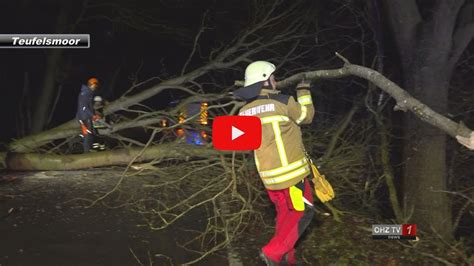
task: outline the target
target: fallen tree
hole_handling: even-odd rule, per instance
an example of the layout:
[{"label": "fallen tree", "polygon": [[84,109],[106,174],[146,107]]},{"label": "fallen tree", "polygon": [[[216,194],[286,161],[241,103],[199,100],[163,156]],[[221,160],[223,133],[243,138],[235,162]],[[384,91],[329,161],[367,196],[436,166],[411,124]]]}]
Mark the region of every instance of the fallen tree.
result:
[{"label": "fallen tree", "polygon": [[[371,82],[394,98],[397,102],[394,110],[410,111],[426,122],[440,129],[453,137],[459,135],[469,137],[471,130],[461,123],[457,123],[433,110],[413,97],[405,90],[375,70],[362,66],[349,63],[345,58],[345,63],[342,68],[330,70],[319,70],[299,73],[278,82],[277,85],[278,89],[285,89],[303,79],[311,80],[343,78],[352,75],[363,78]],[[11,142],[9,146],[10,150],[16,152],[26,152],[45,144],[50,141],[70,137],[78,133],[76,121],[70,121],[55,128]],[[161,85],[151,88],[151,92],[147,91],[148,97],[143,95],[139,95],[123,100],[118,100],[110,105],[106,111],[107,115],[146,99],[168,88],[174,88],[170,83],[171,86]],[[191,94],[196,95],[193,91],[185,90]],[[243,82],[236,82],[236,85],[241,85]],[[181,79],[186,81],[186,78]]]},{"label": "fallen tree", "polygon": [[[8,156],[7,166],[11,169],[22,170],[32,170],[75,169],[128,163],[129,154],[134,152],[127,149],[116,152],[110,152],[88,155],[43,155],[31,153],[25,154],[19,154],[18,152],[27,152],[53,140],[74,136],[77,132],[77,126],[73,120],[60,126],[36,135],[29,136],[12,142],[9,147],[12,152],[16,152],[12,156]],[[295,84],[302,79],[310,80],[343,78],[351,75],[366,79],[394,98],[397,102],[393,110],[411,111],[419,118],[453,137],[458,135],[469,136],[472,131],[461,123],[457,123],[433,110],[429,107],[413,97],[402,88],[373,69],[358,65],[352,64],[345,58],[337,54],[344,62],[344,66],[338,69],[330,70],[320,70],[297,73],[277,83],[278,90],[285,89]],[[103,132],[104,135],[109,135],[119,130],[140,126],[141,127],[157,123],[165,115],[161,112],[160,116],[150,117],[149,115],[144,118],[118,124]],[[146,154],[150,157],[143,157],[142,161],[151,159],[157,156],[181,156],[176,153],[163,151],[167,149],[172,150],[179,147],[172,144],[150,147]],[[140,94],[135,96],[133,101],[128,98],[116,101],[107,110],[108,114],[147,98]],[[193,95],[193,99],[219,100],[229,98],[225,95],[198,94],[190,90],[180,87],[177,89],[184,90]],[[161,84],[146,91],[149,98],[169,87]],[[227,105],[239,106],[238,102],[231,98],[232,102],[210,108],[221,107]],[[212,148],[199,148],[198,150],[206,152],[202,154],[213,154]],[[235,85],[241,85],[241,81],[237,81]],[[95,160],[103,156],[104,160]],[[192,99],[184,102],[192,102]],[[186,77],[179,80],[186,80]],[[42,162],[46,165],[41,166]]]},{"label": "fallen tree", "polygon": [[183,159],[190,158],[204,158],[215,157],[223,153],[208,147],[193,145],[170,143],[150,146],[145,149],[139,148],[120,149],[94,153],[66,155],[29,153],[9,153],[5,159],[7,167],[12,170],[64,170],[85,169],[93,167],[120,165],[126,165],[132,162],[143,162],[155,160],[159,160],[165,158]]},{"label": "fallen tree", "polygon": [[[297,50],[300,41],[306,38],[312,38],[314,32],[308,31],[308,23],[303,19],[304,15],[312,17],[312,12],[300,5],[294,4],[283,10],[278,10],[281,0],[271,4],[263,4],[255,9],[255,20],[251,20],[250,24],[227,45],[209,51],[207,60],[203,64],[193,68],[192,62],[199,47],[199,39],[205,27],[204,23],[195,37],[194,43],[189,56],[178,76],[164,77],[154,77],[139,83],[134,83],[122,96],[105,107],[104,111],[106,115],[126,113],[129,119],[116,124],[101,133],[106,136],[127,141],[130,147],[145,146],[140,141],[128,139],[120,135],[120,131],[136,127],[148,129],[155,129],[160,120],[165,117],[177,120],[178,108],[171,111],[156,111],[150,108],[143,112],[143,102],[167,90],[179,91],[188,94],[191,99],[203,99],[213,102],[216,106],[233,105],[231,113],[235,112],[241,104],[225,93],[225,86],[215,78],[232,69],[239,69],[263,54],[271,54],[271,57],[266,56],[266,60],[277,62],[281,65],[305,56],[308,51]],[[459,123],[453,121],[435,112],[431,108],[414,98],[400,87],[373,69],[351,63],[346,59],[338,55],[344,62],[343,67],[336,69],[300,72],[278,82],[277,87],[282,90],[288,88],[304,78],[313,81],[324,79],[336,79],[352,76],[360,77],[369,81],[393,97],[396,101],[395,110],[411,111],[421,119],[445,132],[451,136],[469,136],[471,130]],[[57,127],[10,142],[7,148],[9,152],[35,154],[33,153],[56,152],[49,144],[73,137],[79,133],[79,126],[76,121],[72,120]],[[203,83],[210,84],[215,88],[222,88],[216,91],[223,94],[209,94],[203,87]],[[22,158],[17,153],[13,158]],[[9,159],[10,165],[14,165],[13,160]],[[200,84],[202,78],[207,81]],[[277,47],[285,47],[279,51]]]}]

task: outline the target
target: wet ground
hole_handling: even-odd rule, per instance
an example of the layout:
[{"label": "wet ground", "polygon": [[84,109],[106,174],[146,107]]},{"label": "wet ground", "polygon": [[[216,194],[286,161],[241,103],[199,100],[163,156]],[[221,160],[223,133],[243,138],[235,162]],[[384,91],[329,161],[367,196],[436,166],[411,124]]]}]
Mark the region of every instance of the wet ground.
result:
[{"label": "wet ground", "polygon": [[[178,246],[188,234],[182,228],[201,230],[205,225],[203,217],[198,213],[191,213],[173,227],[160,231],[152,231],[144,225],[144,218],[122,204],[133,201],[133,195],[140,195],[143,184],[153,182],[153,177],[143,177],[130,178],[120,186],[123,190],[92,206],[90,202],[114,188],[120,178],[121,168],[77,171],[65,171],[0,173],[0,266],[19,265],[178,265],[196,258],[196,254]],[[468,265],[459,256],[457,249],[444,247],[435,250],[434,241],[414,245],[406,242],[371,240],[370,233],[370,225],[381,222],[359,215],[346,213],[339,223],[330,218],[317,214],[301,242],[299,256],[304,265],[442,265],[441,260],[450,261],[455,265]],[[257,257],[258,250],[272,235],[272,215],[271,211],[264,214],[266,225],[260,224],[250,227],[228,248],[209,256],[195,265],[263,265]]]},{"label": "wet ground", "polygon": [[[17,265],[149,265],[172,265],[191,260],[197,256],[177,247],[176,242],[179,238],[173,228],[158,232],[153,232],[146,228],[137,226],[144,223],[143,218],[126,208],[113,206],[114,201],[107,201],[111,206],[100,204],[90,207],[90,199],[95,199],[113,188],[117,182],[119,170],[92,170],[84,171],[19,173],[6,173],[0,184],[0,266]],[[216,254],[196,265],[228,265],[226,254]],[[126,184],[128,189],[136,192],[140,187],[143,179],[137,179]],[[124,202],[120,198],[115,202]]]}]

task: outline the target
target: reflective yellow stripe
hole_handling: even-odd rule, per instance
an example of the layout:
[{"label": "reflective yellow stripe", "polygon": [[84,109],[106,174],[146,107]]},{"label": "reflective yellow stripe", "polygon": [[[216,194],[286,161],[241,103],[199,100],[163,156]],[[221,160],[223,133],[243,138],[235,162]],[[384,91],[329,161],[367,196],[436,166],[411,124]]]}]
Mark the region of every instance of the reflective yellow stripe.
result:
[{"label": "reflective yellow stripe", "polygon": [[281,134],[279,123],[278,121],[273,121],[272,124],[275,137],[276,145],[277,143],[277,148],[282,166],[287,166],[288,164],[288,162],[285,149],[284,146]]},{"label": "reflective yellow stripe", "polygon": [[312,100],[311,95],[305,95],[298,97],[297,101],[302,105],[307,105],[312,104]]},{"label": "reflective yellow stripe", "polygon": [[280,122],[287,121],[291,120],[286,116],[280,115],[275,115],[273,116],[269,116],[260,118],[262,124],[266,124],[276,122]]},{"label": "reflective yellow stripe", "polygon": [[269,185],[281,183],[302,175],[307,174],[310,172],[310,169],[308,165],[305,165],[305,166],[299,169],[287,174],[272,178],[267,178],[261,180],[264,182],[264,184]]},{"label": "reflective yellow stripe", "polygon": [[304,159],[298,160],[286,166],[281,167],[270,170],[259,172],[260,177],[265,178],[263,177],[268,177],[277,176],[295,169],[299,168],[305,164],[307,164],[308,163],[306,158],[302,158]]},{"label": "reflective yellow stripe", "polygon": [[282,166],[287,166],[288,162],[284,145],[281,134],[279,122],[285,122],[290,121],[289,117],[281,115],[276,115],[272,116],[269,116],[260,118],[262,124],[267,124],[271,123],[272,125],[278,152]]},{"label": "reflective yellow stripe", "polygon": [[307,115],[307,107],[303,105],[301,107],[301,114],[300,116],[296,121],[297,124],[301,123],[306,117]]},{"label": "reflective yellow stripe", "polygon": [[296,211],[304,211],[305,208],[303,198],[303,191],[297,187],[296,186],[293,186],[289,187],[289,192],[291,200],[293,207]]}]

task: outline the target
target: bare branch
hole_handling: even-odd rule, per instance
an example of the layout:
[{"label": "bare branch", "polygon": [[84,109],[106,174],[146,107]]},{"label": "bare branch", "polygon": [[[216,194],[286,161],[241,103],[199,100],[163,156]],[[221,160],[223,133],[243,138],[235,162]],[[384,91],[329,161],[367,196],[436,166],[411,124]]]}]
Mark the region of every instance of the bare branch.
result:
[{"label": "bare branch", "polygon": [[[338,55],[345,63],[342,68],[331,70],[319,70],[308,72],[297,73],[281,81],[277,82],[277,89],[284,89],[295,84],[303,79],[310,80],[333,78],[340,78],[352,75],[363,78],[371,82],[394,98],[397,103],[394,110],[409,110],[422,120],[440,129],[453,137],[458,135],[463,136],[470,136],[471,130],[461,123],[457,123],[441,115],[410,95],[410,94],[375,70],[363,66],[351,64],[349,61],[340,55]],[[242,85],[242,81],[236,81],[236,85]]]},{"label": "bare branch", "polygon": [[199,30],[195,37],[194,42],[191,53],[190,54],[182,69],[181,74],[181,75],[185,75],[184,74],[188,65],[192,59],[195,52],[197,48],[199,39],[203,32],[207,29],[209,28],[205,27],[205,21],[209,10],[208,10],[204,13],[203,18]]}]

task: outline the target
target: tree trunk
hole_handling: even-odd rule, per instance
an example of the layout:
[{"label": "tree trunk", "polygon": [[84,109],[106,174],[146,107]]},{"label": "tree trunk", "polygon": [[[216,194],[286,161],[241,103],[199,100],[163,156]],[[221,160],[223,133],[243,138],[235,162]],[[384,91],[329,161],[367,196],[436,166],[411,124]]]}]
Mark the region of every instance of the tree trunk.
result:
[{"label": "tree trunk", "polygon": [[[382,2],[388,15],[387,19],[391,27],[398,50],[402,67],[404,86],[413,96],[443,115],[447,114],[447,106],[449,83],[457,61],[474,35],[474,24],[472,13],[472,6],[464,0],[453,0],[449,1],[437,0],[421,5],[415,0],[386,0]],[[404,212],[413,222],[418,223],[423,231],[434,231],[441,236],[448,239],[452,239],[452,218],[450,202],[447,194],[439,191],[447,191],[446,154],[446,135],[435,128],[416,119],[412,113],[408,113],[405,122],[405,137],[404,158],[406,162],[404,170]],[[429,15],[422,16],[422,8],[429,9]]]},{"label": "tree trunk", "polygon": [[[405,135],[406,143],[404,149],[404,157],[406,161],[404,172],[404,207],[405,217],[411,217],[410,221],[419,225],[421,230],[428,231],[433,231],[448,239],[452,236],[452,226],[450,201],[447,194],[435,191],[447,191],[446,152],[446,134],[434,127],[421,121],[411,113],[407,113],[405,123]],[[427,104],[442,114],[446,114],[447,106],[448,78],[444,75],[435,72],[410,70],[412,77],[406,81],[406,87],[414,89],[414,93]]]},{"label": "tree trunk", "polygon": [[[35,109],[33,113],[31,133],[36,133],[42,131],[47,125],[50,111],[52,103],[55,98],[57,73],[62,59],[63,49],[51,49],[47,51],[47,55],[44,74],[44,78],[40,93],[37,100]],[[62,33],[66,22],[67,24],[69,12],[68,5],[62,5],[58,18],[56,26],[55,33]]]}]

